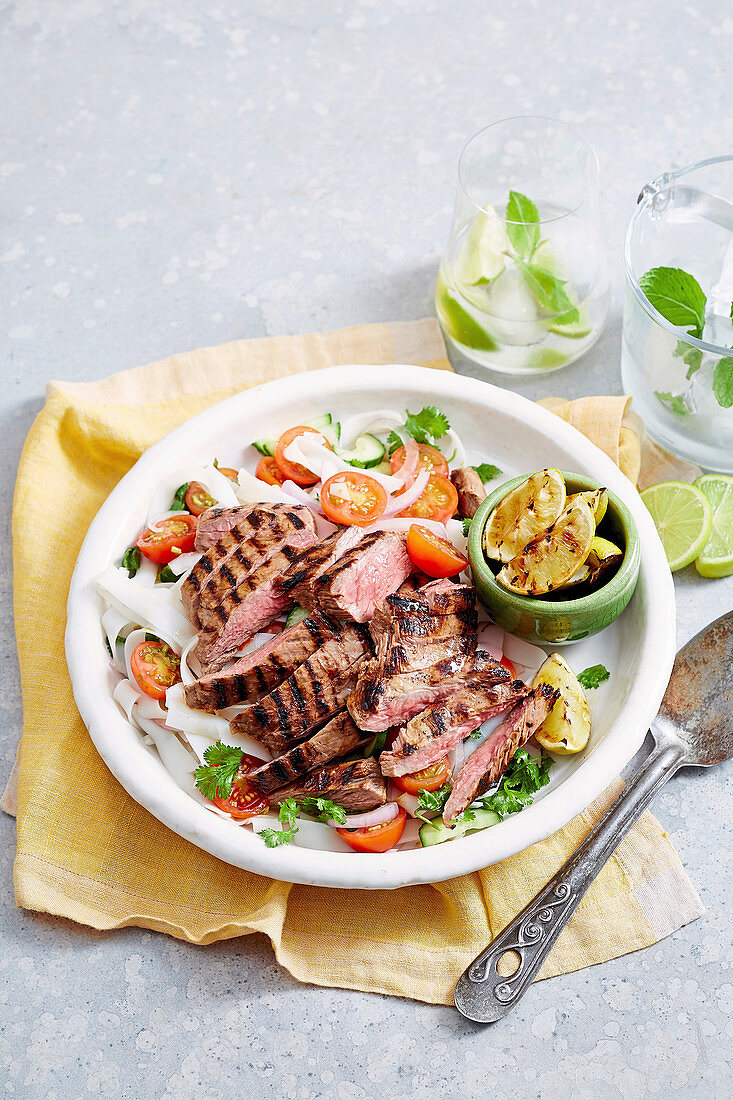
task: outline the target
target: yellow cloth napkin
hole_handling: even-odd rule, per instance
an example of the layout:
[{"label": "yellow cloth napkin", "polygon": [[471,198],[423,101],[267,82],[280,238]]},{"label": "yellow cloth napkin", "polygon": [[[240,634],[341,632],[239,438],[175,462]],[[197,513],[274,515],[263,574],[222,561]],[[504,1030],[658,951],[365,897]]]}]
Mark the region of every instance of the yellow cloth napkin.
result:
[{"label": "yellow cloth napkin", "polygon": [[[13,524],[16,625],[23,693],[24,727],[19,759],[18,844],[14,870],[17,905],[62,916],[99,929],[138,925],[201,944],[260,931],[269,935],[279,961],[299,980],[407,996],[433,1003],[449,1003],[456,978],[478,951],[514,916],[576,847],[619,788],[619,780],[596,803],[551,838],[500,864],[444,883],[389,892],[331,891],[273,881],[230,867],[175,836],[126,795],[100,760],[75,709],[63,651],[66,597],[72,569],[88,524],[109,492],[145,448],[178,423],[228,394],[271,378],[341,363],[413,362],[450,370],[436,322],[429,320],[406,324],[355,327],[325,335],[244,341],[181,355],[92,384],[49,384],[46,404],[32,428],[23,451],[16,489]],[[646,812],[599,876],[554,949],[540,976],[568,972],[648,945],[701,914],[702,907],[664,831]]]}]

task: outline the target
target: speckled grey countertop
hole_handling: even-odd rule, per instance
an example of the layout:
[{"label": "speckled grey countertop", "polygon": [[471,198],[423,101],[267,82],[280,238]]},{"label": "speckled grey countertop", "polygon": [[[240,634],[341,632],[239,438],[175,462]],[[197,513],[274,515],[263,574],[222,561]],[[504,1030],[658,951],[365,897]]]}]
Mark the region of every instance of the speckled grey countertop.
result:
[{"label": "speckled grey countertop", "polygon": [[[252,0],[76,0],[6,0],[0,6],[2,101],[0,304],[3,351],[0,402],[3,472],[0,483],[5,551],[0,559],[0,724],[8,769],[21,712],[12,624],[9,513],[17,458],[48,378],[91,379],[179,351],[241,337],[327,329],[355,322],[417,318],[429,313],[437,262],[449,227],[457,158],[464,141],[484,123],[513,114],[542,113],[575,123],[595,145],[601,158],[603,210],[616,289],[607,333],[586,360],[559,375],[515,387],[529,396],[618,391],[622,235],[640,185],[663,169],[731,150],[730,77],[733,20],[719,1],[475,3],[420,0]],[[447,1009],[299,985],[277,967],[264,938],[196,949],[138,929],[103,935],[15,910],[12,893],[13,821],[3,817],[0,970],[0,1086],[5,1096],[69,1100],[87,1096],[227,1098],[238,1094],[312,1098],[476,1096],[487,1093],[551,1100],[730,1096],[733,991],[730,921],[722,909],[732,881],[725,776],[678,776],[655,803],[708,909],[705,917],[648,951],[536,986],[510,1018],[488,1030],[472,1026]],[[680,643],[733,603],[733,581],[701,582],[688,570],[677,578]]]}]

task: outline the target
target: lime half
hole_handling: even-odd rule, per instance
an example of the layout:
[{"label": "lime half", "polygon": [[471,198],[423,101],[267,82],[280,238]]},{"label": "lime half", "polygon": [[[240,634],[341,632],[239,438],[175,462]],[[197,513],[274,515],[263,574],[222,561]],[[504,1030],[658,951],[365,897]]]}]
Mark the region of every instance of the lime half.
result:
[{"label": "lime half", "polygon": [[436,308],[440,320],[451,337],[458,343],[475,350],[494,351],[498,349],[498,345],[494,338],[471,316],[450,292],[441,273],[439,272],[436,289]]},{"label": "lime half", "polygon": [[710,504],[712,512],[712,527],[709,539],[702,552],[695,563],[697,571],[703,576],[714,578],[727,576],[733,573],[733,477],[715,474],[706,474],[696,480],[695,484],[706,496]]},{"label": "lime half", "polygon": [[509,247],[504,224],[492,206],[487,205],[475,218],[465,236],[455,266],[455,277],[459,284],[471,286],[486,284],[501,274],[505,266],[505,253]]},{"label": "lime half", "polygon": [[692,563],[706,546],[712,528],[712,511],[705,493],[694,484],[676,481],[667,481],[650,486],[641,493],[641,497],[651,514],[659,534],[672,572],[679,570]]}]

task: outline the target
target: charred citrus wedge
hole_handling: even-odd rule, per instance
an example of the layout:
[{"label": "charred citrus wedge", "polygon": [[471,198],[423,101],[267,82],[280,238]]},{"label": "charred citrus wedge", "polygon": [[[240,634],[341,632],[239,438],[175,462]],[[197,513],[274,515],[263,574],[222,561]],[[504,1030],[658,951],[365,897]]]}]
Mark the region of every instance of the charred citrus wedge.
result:
[{"label": "charred citrus wedge", "polygon": [[583,565],[588,557],[595,532],[595,523],[590,506],[585,499],[577,499],[564,510],[551,526],[527,544],[497,575],[497,581],[509,591],[525,596],[543,596],[563,586]]},{"label": "charred citrus wedge", "polygon": [[586,500],[590,506],[594,516],[596,527],[600,524],[606,513],[608,502],[608,495],[605,488],[595,490],[591,490],[569,495],[566,501],[566,505],[569,505],[578,498],[582,498]]},{"label": "charred citrus wedge", "polygon": [[558,518],[564,509],[566,501],[566,489],[562,473],[557,468],[548,468],[533,474],[504,497],[493,511],[484,531],[484,549],[487,557],[507,563],[511,561],[531,542],[546,531]]}]

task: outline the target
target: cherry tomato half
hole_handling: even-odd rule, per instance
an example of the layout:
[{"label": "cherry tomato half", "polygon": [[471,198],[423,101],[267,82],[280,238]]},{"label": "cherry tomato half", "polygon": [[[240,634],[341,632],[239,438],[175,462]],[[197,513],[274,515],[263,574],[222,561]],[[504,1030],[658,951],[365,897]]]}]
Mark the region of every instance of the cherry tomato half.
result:
[{"label": "cherry tomato half", "polygon": [[167,564],[180,554],[193,551],[196,532],[196,520],[194,516],[184,512],[154,523],[150,528],[146,529],[137,541],[137,546],[146,557],[159,564]]},{"label": "cherry tomato half", "polygon": [[394,783],[405,792],[416,795],[423,790],[430,792],[438,790],[444,784],[451,773],[451,763],[448,757],[418,772],[394,778]]},{"label": "cherry tomato half", "polygon": [[269,803],[246,778],[247,773],[260,766],[263,762],[248,754],[244,754],[230,794],[227,798],[222,798],[217,795],[213,800],[218,808],[230,814],[233,819],[242,820],[263,814],[269,810]]},{"label": "cherry tomato half", "polygon": [[328,518],[338,524],[365,526],[379,518],[385,510],[387,503],[387,494],[382,485],[373,478],[358,471],[345,471],[336,474],[326,480],[321,488],[320,497],[321,507]]},{"label": "cherry tomato half", "polygon": [[218,466],[218,471],[224,476],[230,480],[237,482],[238,480],[238,471],[232,468]]},{"label": "cherry tomato half", "polygon": [[131,655],[131,671],[138,686],[143,693],[156,700],[164,700],[167,689],[180,681],[180,657],[163,641],[143,641],[136,646]]},{"label": "cherry tomato half", "polygon": [[406,811],[400,806],[398,815],[390,821],[380,825],[365,827],[353,830],[345,829],[336,829],[338,835],[342,837],[351,848],[359,852],[385,852],[392,848],[400,839],[404,831],[406,819]]},{"label": "cherry tomato half", "polygon": [[[436,448],[427,444],[418,444],[419,456],[416,474],[422,469],[428,469],[435,473],[448,477],[449,473],[448,462],[442,453]],[[390,464],[392,475],[397,474],[405,462],[406,452],[405,446],[401,446],[390,456]]]},{"label": "cherry tomato half", "polygon": [[500,659],[499,663],[508,670],[513,680],[516,679],[516,671],[514,666],[510,660],[503,655]]},{"label": "cherry tomato half", "polygon": [[409,556],[415,565],[427,575],[434,578],[452,577],[464,570],[469,564],[466,558],[456,550],[452,544],[419,524],[412,524],[407,535],[407,548]]},{"label": "cherry tomato half", "polygon": [[189,483],[185,498],[186,507],[192,515],[198,516],[211,507],[215,506],[216,500],[211,496],[203,485],[195,480]]},{"label": "cherry tomato half", "polygon": [[277,462],[274,457],[264,456],[259,461],[256,468],[255,475],[257,478],[268,484],[281,486],[286,479]]},{"label": "cherry tomato half", "polygon": [[399,516],[434,520],[440,522],[445,522],[453,516],[458,504],[458,497],[457,492],[451,481],[441,474],[432,473],[423,494],[408,508],[401,512]]},{"label": "cherry tomato half", "polygon": [[300,425],[289,429],[280,436],[275,449],[275,459],[285,478],[290,480],[299,485],[304,486],[313,485],[319,480],[318,476],[301,464],[288,460],[284,454],[285,449],[296,439],[306,433],[311,433],[317,436],[319,441],[329,449],[334,450],[323,434],[311,427]]}]

